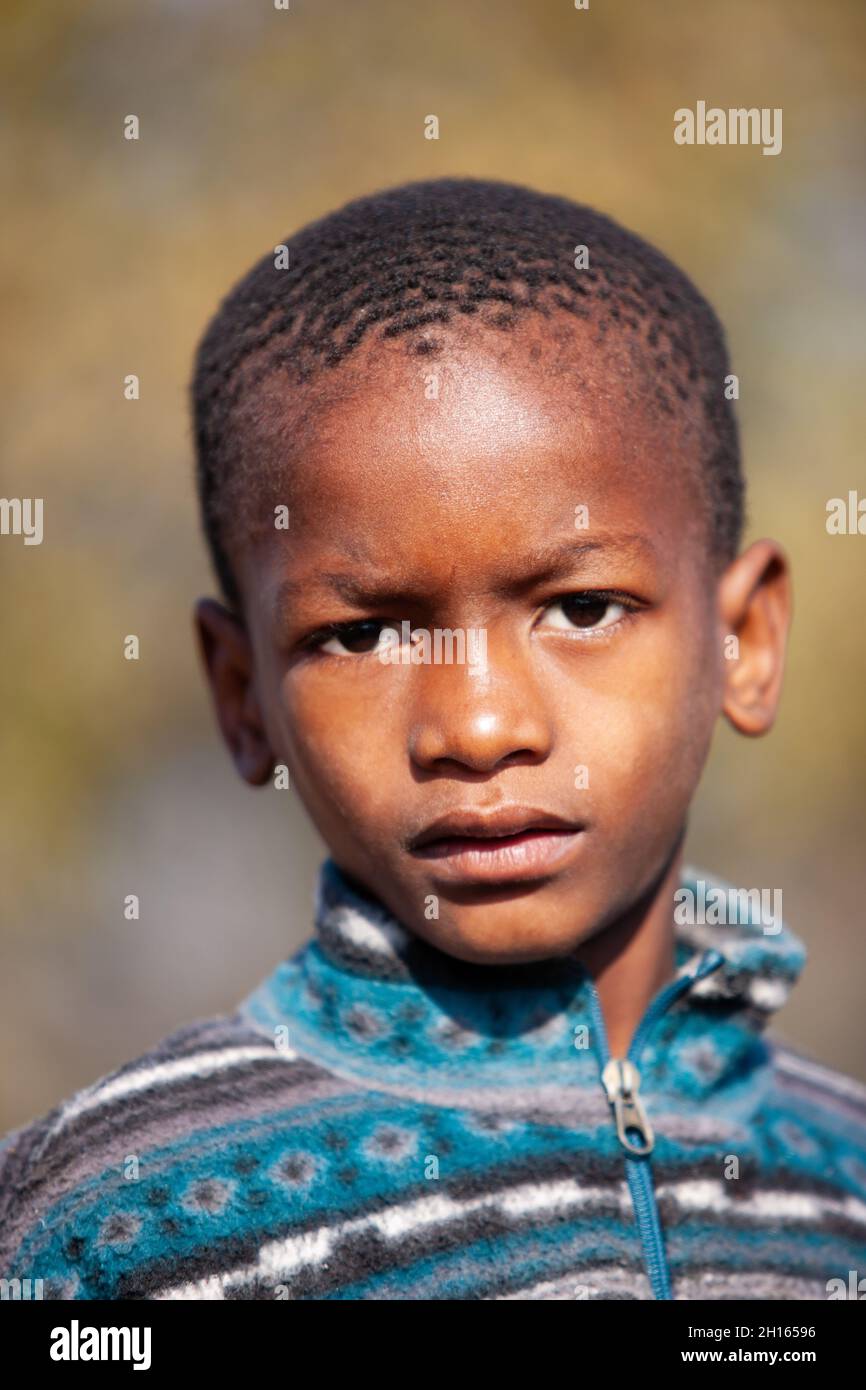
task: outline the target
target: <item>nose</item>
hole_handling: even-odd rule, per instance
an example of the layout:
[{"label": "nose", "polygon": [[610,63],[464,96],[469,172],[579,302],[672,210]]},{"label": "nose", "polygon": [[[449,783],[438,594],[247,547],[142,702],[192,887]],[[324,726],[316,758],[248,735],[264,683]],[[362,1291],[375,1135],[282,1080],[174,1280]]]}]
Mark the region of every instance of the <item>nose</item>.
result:
[{"label": "nose", "polygon": [[485,774],[511,764],[543,762],[550,753],[553,742],[553,728],[539,689],[519,656],[496,661],[489,648],[485,670],[458,665],[418,666],[412,674],[417,680],[412,695],[412,715],[409,738],[409,752],[414,765],[424,772],[465,771]]}]

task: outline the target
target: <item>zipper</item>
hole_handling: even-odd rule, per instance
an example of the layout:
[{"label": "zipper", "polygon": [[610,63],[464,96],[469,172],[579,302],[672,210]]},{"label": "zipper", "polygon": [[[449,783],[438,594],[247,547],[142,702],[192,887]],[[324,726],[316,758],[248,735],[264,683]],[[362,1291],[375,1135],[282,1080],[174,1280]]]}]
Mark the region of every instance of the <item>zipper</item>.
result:
[{"label": "zipper", "polygon": [[694,968],[663,988],[650,1003],[639,1023],[625,1058],[611,1058],[599,997],[592,977],[585,971],[590,990],[590,1011],[598,1044],[601,1082],[612,1111],[618,1139],[626,1153],[626,1174],[647,1271],[654,1298],[660,1300],[672,1300],[670,1277],[653,1181],[650,1157],[656,1139],[640,1093],[640,1059],[653,1028],[670,1006],[699,980],[716,970],[725,959],[716,949],[707,949]]}]

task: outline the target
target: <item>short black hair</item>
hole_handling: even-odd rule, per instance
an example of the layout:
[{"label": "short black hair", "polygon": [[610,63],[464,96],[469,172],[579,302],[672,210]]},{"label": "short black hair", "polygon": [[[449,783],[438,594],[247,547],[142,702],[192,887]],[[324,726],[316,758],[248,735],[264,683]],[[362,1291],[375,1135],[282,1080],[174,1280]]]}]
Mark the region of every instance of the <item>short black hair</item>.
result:
[{"label": "short black hair", "polygon": [[[725,335],[716,314],[687,276],[655,248],[588,206],[509,183],[468,178],[444,178],[410,183],[362,197],[307,225],[262,257],[221,302],[198,347],[191,387],[199,499],[206,540],[224,597],[239,606],[239,593],[223,542],[235,511],[225,500],[238,457],[231,421],[239,400],[274,373],[296,387],[315,380],[343,361],[366,339],[406,337],[407,351],[425,356],[439,352],[442,332],[475,320],[508,332],[526,313],[571,315],[592,322],[600,335],[615,327],[649,352],[656,403],[667,413],[698,392],[705,423],[704,469],[715,544],[725,561],[737,553],[743,524],[743,484],[736,417],[724,386],[730,371]],[[588,247],[588,267],[575,268],[575,251]]]}]

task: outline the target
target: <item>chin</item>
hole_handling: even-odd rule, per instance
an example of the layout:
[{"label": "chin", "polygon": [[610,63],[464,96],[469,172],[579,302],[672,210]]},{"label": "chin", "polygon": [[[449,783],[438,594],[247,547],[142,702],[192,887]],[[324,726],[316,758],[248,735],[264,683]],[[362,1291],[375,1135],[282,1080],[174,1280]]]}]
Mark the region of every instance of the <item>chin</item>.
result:
[{"label": "chin", "polygon": [[[572,920],[559,931],[552,929],[548,919],[539,930],[538,909],[527,906],[517,919],[510,913],[501,915],[486,907],[475,922],[461,914],[459,918],[444,919],[435,924],[439,929],[434,937],[429,931],[431,923],[425,923],[428,940],[450,954],[469,962],[494,965],[511,965],[528,964],[566,956],[574,951],[591,932],[581,932]],[[533,924],[526,919],[530,916],[537,919]]]}]

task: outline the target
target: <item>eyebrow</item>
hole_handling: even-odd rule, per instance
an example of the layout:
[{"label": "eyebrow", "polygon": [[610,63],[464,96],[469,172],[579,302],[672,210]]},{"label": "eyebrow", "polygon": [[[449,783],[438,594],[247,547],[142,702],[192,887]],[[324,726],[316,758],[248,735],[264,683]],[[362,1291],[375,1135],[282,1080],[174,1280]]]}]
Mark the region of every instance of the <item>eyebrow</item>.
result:
[{"label": "eyebrow", "polygon": [[316,571],[312,578],[302,579],[284,579],[276,589],[274,597],[274,611],[278,614],[286,603],[309,592],[314,587],[318,589],[326,588],[349,604],[364,606],[393,601],[399,601],[422,594],[428,590],[419,585],[413,590],[411,586],[391,579],[364,581],[357,578],[352,574],[340,572]]},{"label": "eyebrow", "polygon": [[658,557],[657,549],[646,536],[636,533],[599,533],[592,540],[559,542],[539,549],[522,558],[521,568],[525,571],[520,577],[506,583],[505,588],[509,593],[518,592],[537,583],[569,573],[588,555],[599,552],[608,553],[627,559],[641,558],[655,561]]},{"label": "eyebrow", "polygon": [[[532,552],[522,558],[520,576],[503,580],[498,587],[504,592],[511,594],[518,593],[540,582],[569,573],[584,557],[597,552],[614,553],[625,558],[657,559],[658,552],[650,540],[641,534],[619,533],[609,535],[601,534],[590,540],[555,543]],[[360,578],[354,571],[317,571],[311,579],[284,578],[279,584],[274,594],[274,611],[278,615],[286,603],[310,590],[314,586],[318,589],[326,588],[349,604],[364,607],[429,597],[430,587],[422,582],[402,582],[392,576],[383,576],[380,580]]]}]

